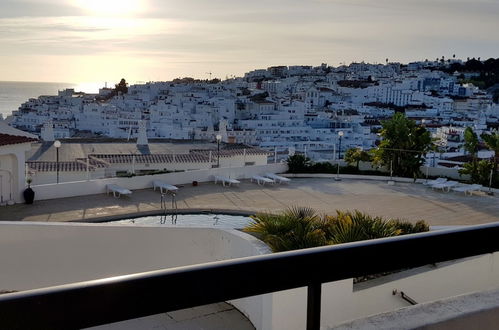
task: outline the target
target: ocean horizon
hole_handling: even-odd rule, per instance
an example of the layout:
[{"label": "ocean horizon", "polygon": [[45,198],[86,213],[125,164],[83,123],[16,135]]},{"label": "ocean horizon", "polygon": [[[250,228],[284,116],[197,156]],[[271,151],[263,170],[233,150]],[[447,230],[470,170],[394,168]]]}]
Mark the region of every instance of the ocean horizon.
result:
[{"label": "ocean horizon", "polygon": [[75,83],[53,82],[37,82],[15,81],[0,81],[0,113],[4,119],[12,114],[12,111],[16,110],[25,102],[32,98],[37,98],[41,95],[57,95],[58,91],[69,88],[73,88],[77,91],[92,93],[98,92],[99,87],[103,87],[105,83]]}]

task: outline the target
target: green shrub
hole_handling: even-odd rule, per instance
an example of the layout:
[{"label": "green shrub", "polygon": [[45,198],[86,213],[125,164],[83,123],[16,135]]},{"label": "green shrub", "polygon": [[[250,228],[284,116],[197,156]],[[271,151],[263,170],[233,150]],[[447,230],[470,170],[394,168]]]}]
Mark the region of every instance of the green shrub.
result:
[{"label": "green shrub", "polygon": [[337,211],[336,216],[327,216],[328,238],[331,244],[338,244],[356,241],[366,240],[387,237],[396,236],[400,234],[400,230],[395,227],[390,221],[387,221],[380,217],[374,217],[356,210],[352,212],[346,211],[348,212]]},{"label": "green shrub", "polygon": [[274,252],[293,250],[332,244],[336,244],[394,236],[429,231],[429,226],[423,221],[419,221],[414,224],[396,219],[392,220],[374,216],[358,211],[337,211],[336,215],[318,216],[312,208],[294,207],[278,214],[262,213],[252,216],[252,223],[246,227],[243,231],[252,233],[269,245]]},{"label": "green shrub", "polygon": [[413,223],[397,219],[393,219],[395,220],[391,220],[392,224],[400,231],[399,235],[403,235],[415,233],[425,232],[429,231],[429,226],[425,221],[421,220],[413,224]]},{"label": "green shrub", "polygon": [[295,154],[297,155],[290,156],[287,161],[288,167],[288,171],[291,173],[305,173],[310,166],[311,164],[311,160],[303,155]]},{"label": "green shrub", "polygon": [[279,214],[261,213],[251,217],[253,221],[251,224],[244,228],[245,232],[253,233],[271,247],[272,251],[276,252],[307,248],[312,247],[327,245],[327,241],[325,235],[321,218],[316,215],[313,209],[296,207],[287,210]]}]

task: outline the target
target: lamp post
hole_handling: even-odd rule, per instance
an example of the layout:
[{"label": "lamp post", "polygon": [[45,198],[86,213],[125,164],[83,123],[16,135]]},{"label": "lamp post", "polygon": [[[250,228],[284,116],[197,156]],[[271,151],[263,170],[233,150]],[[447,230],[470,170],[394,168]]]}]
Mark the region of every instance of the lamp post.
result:
[{"label": "lamp post", "polygon": [[54,147],[56,148],[56,182],[58,185],[59,181],[59,149],[61,146],[61,142],[58,140],[57,139],[54,143]]},{"label": "lamp post", "polygon": [[222,138],[223,137],[219,134],[216,135],[217,147],[217,168],[221,167],[220,166],[220,143]]},{"label": "lamp post", "polygon": [[338,134],[339,138],[338,153],[337,171],[337,174],[335,180],[337,181],[341,181],[341,180],[339,176],[340,165],[341,151],[341,140],[344,133],[343,131],[339,131]]},{"label": "lamp post", "polygon": [[343,130],[338,132],[339,139],[338,156],[338,160],[342,159],[341,158],[341,144],[342,138],[344,134]]}]

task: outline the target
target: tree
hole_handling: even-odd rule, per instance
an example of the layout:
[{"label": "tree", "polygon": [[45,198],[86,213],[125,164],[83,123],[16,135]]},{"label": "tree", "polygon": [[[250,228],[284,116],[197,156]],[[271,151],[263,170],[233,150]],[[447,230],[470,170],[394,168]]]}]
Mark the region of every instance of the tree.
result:
[{"label": "tree", "polygon": [[356,210],[353,212],[346,211],[348,212],[337,211],[336,216],[331,216],[327,217],[327,236],[332,244],[339,244],[357,241],[396,236],[402,232],[390,221],[387,221],[380,217],[374,217]]},{"label": "tree", "polygon": [[464,139],[464,144],[463,146],[465,150],[466,151],[471,155],[472,155],[474,159],[476,158],[478,151],[478,137],[471,127],[467,127],[465,130],[463,135]]},{"label": "tree", "polygon": [[252,216],[253,223],[244,228],[244,232],[254,233],[261,239],[270,246],[273,252],[285,251],[327,245],[327,242],[323,228],[323,222],[313,209],[301,207],[297,207],[286,210],[280,214],[275,214],[263,213]]},{"label": "tree", "polygon": [[492,134],[488,134],[484,133],[481,136],[486,145],[490,150],[494,152],[493,161],[492,159],[493,177],[493,182],[498,181],[498,174],[497,174],[499,162],[499,132],[496,131],[496,132]]},{"label": "tree", "polygon": [[471,127],[467,127],[464,132],[463,136],[464,138],[464,142],[463,147],[466,152],[472,156],[471,162],[465,163],[459,173],[469,175],[473,183],[477,183],[481,181],[479,173],[479,165],[477,160],[478,146],[479,140],[478,142],[478,137]]},{"label": "tree", "polygon": [[396,113],[392,119],[382,122],[381,141],[378,148],[373,151],[375,164],[389,168],[392,167],[393,173],[396,175],[416,178],[420,173],[420,168],[424,163],[424,156],[430,149],[432,143],[430,134],[424,127],[416,125],[416,122],[405,117],[404,113]]},{"label": "tree", "polygon": [[121,91],[122,94],[126,94],[128,91],[128,84],[124,78],[122,78],[119,83],[115,85],[115,91],[118,95]]},{"label": "tree", "polygon": [[291,173],[298,173],[306,171],[311,165],[311,161],[310,158],[303,156],[305,155],[295,154],[297,155],[290,156],[287,161],[288,167],[288,171]]},{"label": "tree", "polygon": [[345,154],[344,158],[347,163],[351,165],[355,164],[357,170],[359,169],[359,165],[360,161],[371,161],[371,157],[369,153],[359,148],[349,148],[345,153]]},{"label": "tree", "polygon": [[428,231],[430,227],[423,220],[413,224],[396,219],[386,219],[379,217],[374,217],[359,211],[337,211],[335,215],[318,216],[313,209],[305,207],[295,207],[277,214],[263,213],[252,216],[252,222],[243,231],[252,233],[269,245],[274,252],[286,251],[333,244],[337,244],[407,234]]},{"label": "tree", "polygon": [[490,134],[482,133],[481,137],[484,141],[489,149],[494,152],[494,161],[496,164],[499,163],[499,132],[494,132],[496,133]]}]

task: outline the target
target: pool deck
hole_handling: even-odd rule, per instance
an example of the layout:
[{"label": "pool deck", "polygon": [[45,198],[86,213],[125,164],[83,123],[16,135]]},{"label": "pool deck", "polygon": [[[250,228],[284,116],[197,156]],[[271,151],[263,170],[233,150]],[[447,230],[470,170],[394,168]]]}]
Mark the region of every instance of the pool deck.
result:
[{"label": "pool deck", "polygon": [[[472,225],[499,221],[499,197],[478,193],[472,196],[465,196],[461,193],[434,191],[420,184],[398,182],[392,186],[383,181],[375,181],[346,179],[339,181],[329,178],[294,178],[290,184],[260,186],[245,180],[239,186],[225,187],[211,183],[202,183],[195,187],[187,185],[180,188],[176,196],[179,210],[189,212],[207,211],[252,213],[261,212],[275,212],[293,206],[310,206],[320,213],[333,213],[337,210],[359,210],[374,215],[399,218],[412,221],[425,220],[431,225]],[[94,222],[120,218],[125,218],[161,212],[160,194],[152,189],[134,190],[130,197],[124,196],[118,199],[103,194],[39,201],[35,201],[33,205],[18,204],[0,208],[0,221],[34,221],[53,222],[76,221]]]}]

